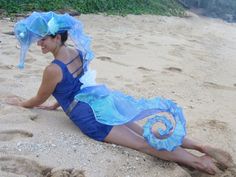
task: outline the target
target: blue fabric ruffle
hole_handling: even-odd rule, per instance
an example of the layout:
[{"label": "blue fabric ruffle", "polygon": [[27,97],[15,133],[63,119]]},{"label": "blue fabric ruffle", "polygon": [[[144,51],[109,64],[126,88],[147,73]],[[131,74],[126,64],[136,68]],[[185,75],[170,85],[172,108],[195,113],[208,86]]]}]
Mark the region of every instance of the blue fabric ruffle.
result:
[{"label": "blue fabric ruffle", "polygon": [[[75,99],[89,104],[93,111],[98,122],[109,125],[120,125],[135,121],[137,121],[151,116],[153,118],[149,118],[144,126],[144,131],[143,135],[150,145],[155,148],[159,150],[165,150],[172,151],[182,144],[182,140],[186,134],[186,129],[185,127],[186,123],[181,108],[176,105],[173,101],[158,97],[150,99],[136,99],[130,96],[124,94],[120,92],[116,91],[109,90],[105,85],[98,85],[96,86],[86,87],[81,90],[80,93],[75,96]],[[158,138],[154,135],[152,130],[153,126],[156,122],[161,122],[166,126],[166,130],[159,129],[158,132],[161,138]],[[160,116],[161,113],[168,113],[174,120],[174,126],[168,118],[164,116]]]}]

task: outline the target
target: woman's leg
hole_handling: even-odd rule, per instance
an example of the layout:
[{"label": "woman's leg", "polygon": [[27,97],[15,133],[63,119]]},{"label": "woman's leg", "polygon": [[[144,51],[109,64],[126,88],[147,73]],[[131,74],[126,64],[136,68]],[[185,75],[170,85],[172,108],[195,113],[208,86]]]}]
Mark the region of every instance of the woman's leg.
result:
[{"label": "woman's leg", "polygon": [[124,125],[126,126],[139,135],[143,136],[143,128],[138,124],[134,122],[131,122]]},{"label": "woman's leg", "polygon": [[[181,147],[189,149],[197,150],[198,151],[203,152],[202,146],[199,142],[195,141],[192,140],[188,138],[184,138],[183,143]],[[126,125],[126,126],[138,134],[142,136],[143,134],[143,128],[138,124],[134,122],[132,122],[127,124]],[[154,133],[156,133],[155,131]]]},{"label": "woman's leg", "polygon": [[178,148],[174,151],[170,152],[166,151],[158,151],[148,145],[144,138],[143,138],[128,127],[124,125],[120,126],[114,126],[104,141],[106,142],[115,144],[120,145],[131,148],[144,153],[149,154],[162,159],[165,160],[177,162],[185,165],[190,166],[196,169],[206,172],[210,174],[215,174],[218,170],[213,161],[209,156],[206,156],[198,157],[188,152],[182,148]]},{"label": "woman's leg", "polygon": [[[211,147],[212,146],[204,145],[199,142],[186,137],[185,137],[181,146],[182,147],[187,149],[191,149],[196,150],[209,156],[213,158],[219,162],[219,163],[225,167],[229,167],[234,165],[232,158],[230,154],[220,149]],[[127,124],[126,125],[126,126],[138,134],[142,136],[143,132],[143,128],[139,125],[136,123],[132,122]]]}]

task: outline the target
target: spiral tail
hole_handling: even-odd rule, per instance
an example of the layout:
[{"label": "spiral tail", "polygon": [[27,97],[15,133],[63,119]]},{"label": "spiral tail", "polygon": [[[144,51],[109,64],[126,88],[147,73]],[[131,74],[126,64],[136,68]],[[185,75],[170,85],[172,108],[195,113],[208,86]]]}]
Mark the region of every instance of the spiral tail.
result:
[{"label": "spiral tail", "polygon": [[[169,113],[173,116],[175,123],[175,127],[173,126],[171,121],[167,118],[164,116],[160,116],[156,115],[155,117],[148,119],[146,123],[143,128],[144,128],[143,138],[144,137],[145,138],[149,145],[158,150],[174,151],[174,150],[182,144],[183,138],[184,138],[186,134],[185,123],[181,109],[177,107],[176,106],[174,110],[172,106],[169,110],[171,112],[167,112]],[[159,128],[158,131],[157,131],[160,137],[155,136],[152,130],[154,125],[155,124],[159,122],[162,123],[166,127],[165,130]]]}]

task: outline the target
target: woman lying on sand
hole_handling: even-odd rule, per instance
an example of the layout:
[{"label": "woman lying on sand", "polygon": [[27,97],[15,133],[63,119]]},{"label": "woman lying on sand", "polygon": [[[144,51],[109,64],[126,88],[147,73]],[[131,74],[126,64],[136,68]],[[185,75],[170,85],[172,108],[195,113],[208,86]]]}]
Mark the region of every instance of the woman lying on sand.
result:
[{"label": "woman lying on sand", "polygon": [[[53,55],[52,62],[44,69],[42,81],[36,96],[30,99],[26,100],[16,96],[9,97],[6,102],[10,104],[27,108],[41,107],[39,108],[54,110],[61,106],[70,119],[77,125],[84,134],[95,140],[119,145],[131,148],[141,152],[149,154],[158,158],[179,163],[210,174],[214,174],[218,172],[217,164],[222,167],[227,168],[233,164],[231,156],[227,152],[198,142],[185,137],[185,128],[180,128],[179,132],[184,132],[177,141],[175,136],[171,139],[163,136],[161,139],[161,134],[155,133],[160,140],[150,139],[151,135],[146,132],[150,127],[144,129],[134,122],[133,115],[137,115],[136,120],[161,112],[166,111],[172,115],[176,121],[176,125],[186,126],[181,113],[175,115],[175,111],[171,113],[171,107],[180,110],[174,103],[168,100],[156,98],[151,100],[145,99],[138,101],[119,92],[112,92],[105,87],[97,86],[94,82],[92,73],[87,66],[93,57],[90,47],[89,39],[83,32],[82,25],[80,21],[68,15],[58,15],[52,12],[46,13],[37,13],[35,12],[25,19],[17,23],[15,27],[15,33],[21,45],[21,60],[20,67],[23,67],[25,55],[28,48],[32,42],[36,42],[41,48],[43,54],[50,53]],[[43,104],[52,94],[58,102],[50,106],[44,106]],[[75,44],[76,48],[69,48],[65,43],[67,39],[69,35]],[[204,154],[201,156],[196,156],[186,150],[191,148]],[[124,119],[123,123],[114,123],[118,118],[115,113],[119,112],[123,120]],[[168,121],[164,118],[163,122],[168,125]],[[102,119],[106,116],[109,117],[102,121],[97,121]],[[175,144],[180,139],[180,143]],[[168,142],[164,145],[163,146],[163,142]],[[170,131],[175,131],[170,128]]]}]

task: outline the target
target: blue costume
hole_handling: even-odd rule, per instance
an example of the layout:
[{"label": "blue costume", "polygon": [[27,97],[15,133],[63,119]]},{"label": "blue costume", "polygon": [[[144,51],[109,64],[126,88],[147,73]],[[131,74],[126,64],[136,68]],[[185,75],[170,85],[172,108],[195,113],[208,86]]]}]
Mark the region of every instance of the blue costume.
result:
[{"label": "blue costume", "polygon": [[[99,123],[96,119],[92,110],[89,104],[82,102],[78,102],[73,109],[69,113],[68,111],[68,115],[73,122],[79,127],[82,132],[91,138],[92,138],[99,141],[103,141],[104,139],[108,134],[112,128],[112,126],[104,124]],[[82,63],[83,62],[82,58],[82,54],[78,51],[80,55],[76,57],[69,62],[70,63],[65,64],[59,60],[55,59],[55,60],[51,62],[57,65],[61,68],[61,69],[63,77],[62,82],[58,83],[53,93],[53,95],[56,99],[64,111],[67,112],[68,109],[70,105],[73,101],[75,96],[79,93],[82,83],[80,82],[80,78],[83,73],[83,69],[78,76],[74,78],[72,74],[82,68],[79,68],[71,74],[66,66],[71,63],[74,60],[80,58]]]},{"label": "blue costume", "polygon": [[[16,23],[15,28],[15,34],[21,45],[20,61],[19,65],[20,69],[24,67],[24,60],[28,49],[31,43],[39,40],[48,35],[55,35],[67,31],[71,39],[73,40],[75,47],[79,52],[79,57],[81,60],[82,66],[74,72],[81,70],[80,75],[74,78],[72,73],[67,69],[67,65],[74,61],[65,64],[56,59],[52,63],[56,64],[61,68],[63,75],[63,79],[56,87],[53,93],[54,96],[63,109],[73,122],[80,128],[83,133],[96,140],[103,141],[104,139],[109,133],[114,125],[121,125],[149,117],[144,127],[143,137],[145,138],[150,145],[158,150],[163,150],[172,151],[182,144],[183,139],[186,134],[185,124],[185,119],[182,113],[182,109],[177,104],[170,100],[159,97],[157,97],[150,99],[140,98],[142,99],[136,99],[120,92],[108,89],[105,85],[98,85],[95,81],[96,77],[94,71],[89,70],[89,63],[94,57],[93,53],[90,48],[90,39],[83,31],[83,26],[81,22],[67,14],[61,15],[50,12],[44,13],[33,12],[29,17]],[[165,129],[159,129],[157,130],[161,138],[157,138],[153,133],[152,127],[157,121],[165,125]],[[163,112],[167,113],[169,117],[162,115]],[[174,119],[174,123],[170,122]]]}]

